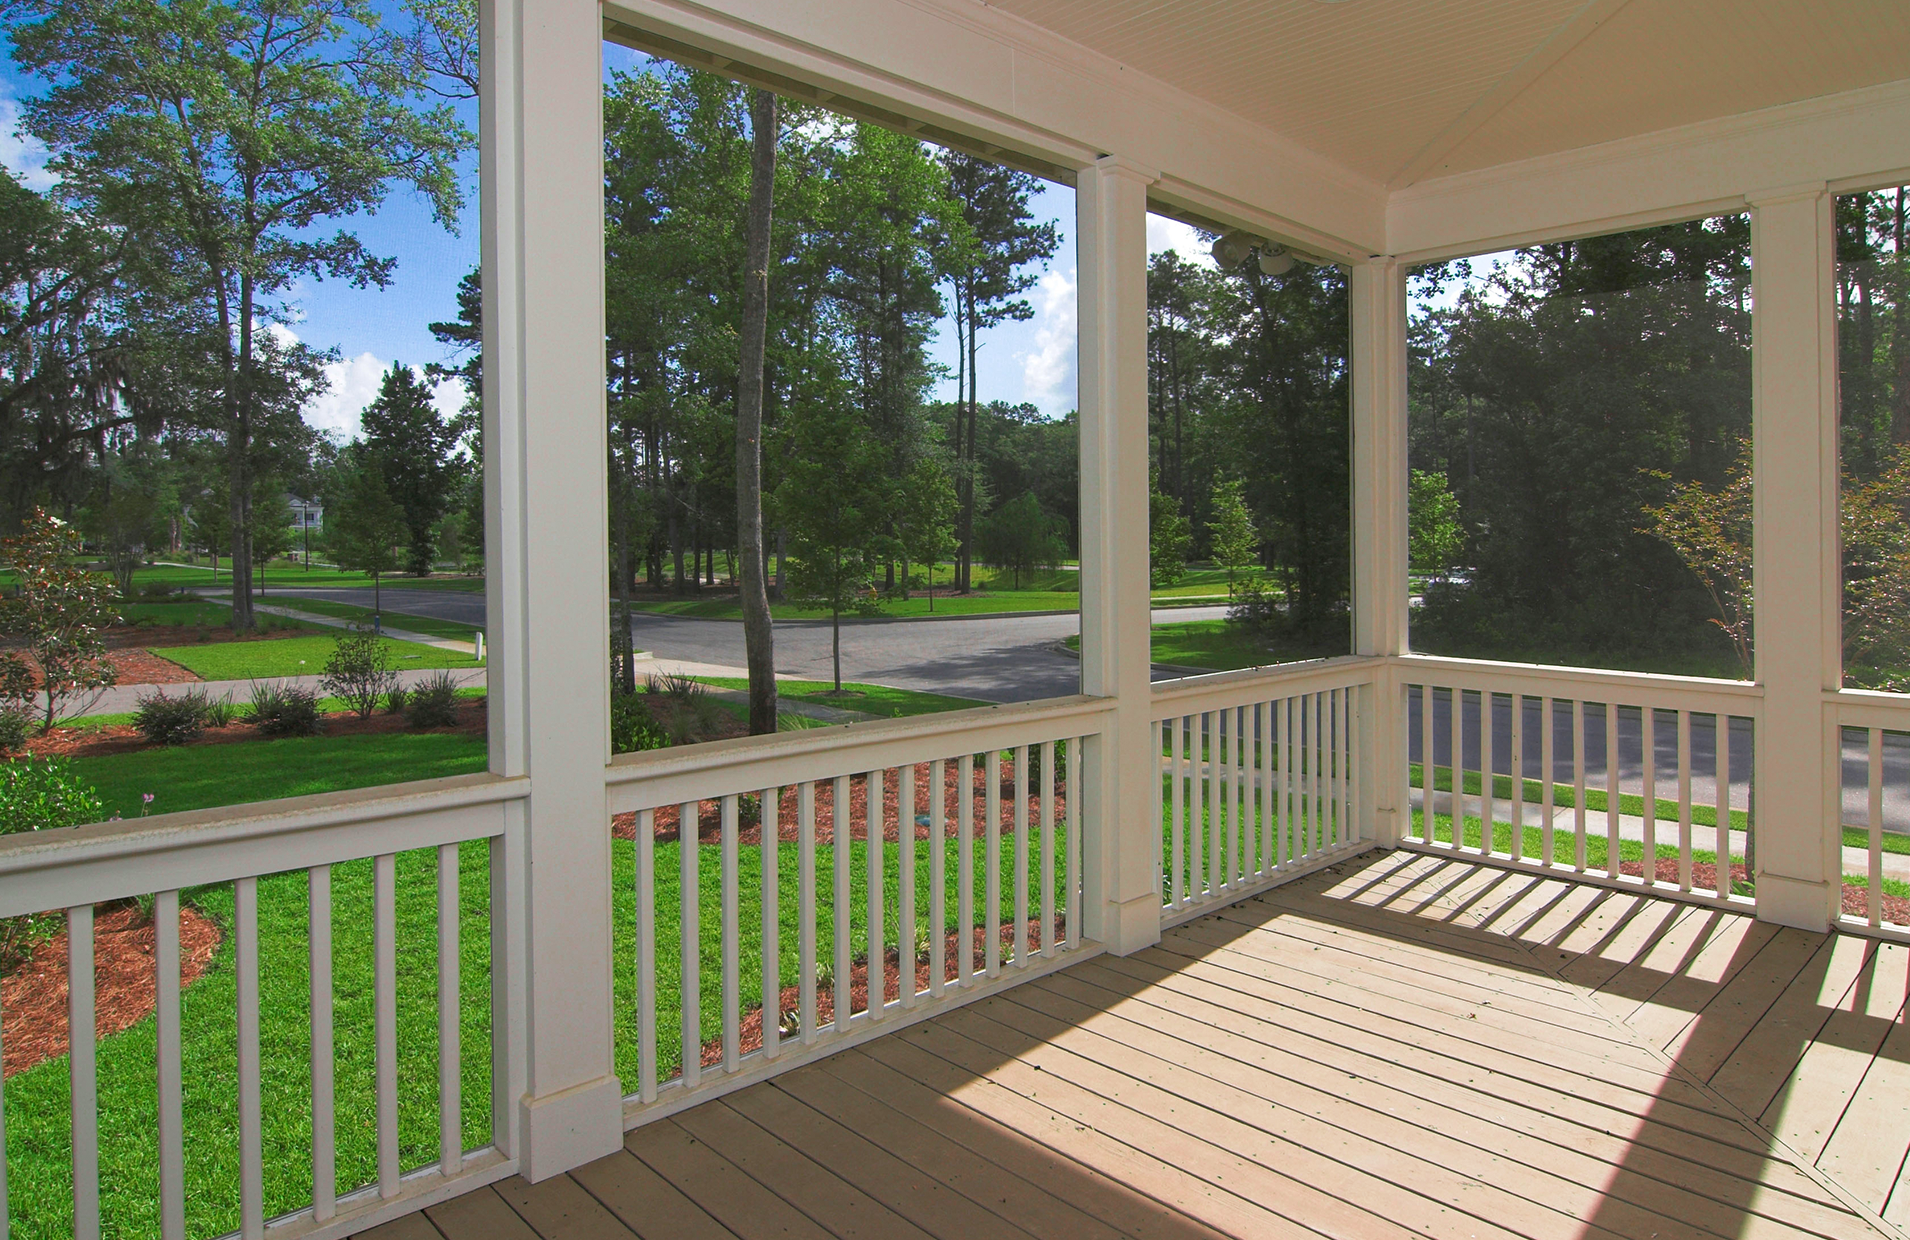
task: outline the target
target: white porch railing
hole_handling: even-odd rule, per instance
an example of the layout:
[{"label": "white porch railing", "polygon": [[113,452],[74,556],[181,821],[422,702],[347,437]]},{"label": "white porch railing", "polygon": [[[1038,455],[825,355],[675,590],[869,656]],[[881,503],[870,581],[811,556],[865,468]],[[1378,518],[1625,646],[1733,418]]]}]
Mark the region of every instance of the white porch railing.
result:
[{"label": "white porch railing", "polygon": [[[251,810],[204,811],[90,826],[48,837],[12,836],[0,842],[0,918],[64,908],[69,951],[70,1216],[52,1218],[45,1161],[60,1151],[40,1147],[36,1198],[7,1211],[6,1172],[24,1150],[0,1131],[0,1231],[91,1239],[102,1233],[102,1192],[119,1199],[110,1213],[115,1234],[153,1231],[170,1240],[237,1218],[237,1236],[340,1237],[513,1172],[503,1097],[511,1020],[499,977],[466,979],[461,968],[461,845],[487,845],[492,969],[502,968],[508,934],[505,849],[517,818],[506,807],[527,793],[527,783],[476,776],[326,798],[301,798]],[[149,896],[154,913],[155,1020],[151,1094],[130,1098],[127,1076],[105,1082],[115,1100],[103,1139],[96,1031],[95,905]],[[182,1059],[182,1041],[210,1032],[217,1013],[182,1019],[180,913],[182,890],[227,884],[232,891],[233,1077],[225,1081],[211,1065]],[[334,941],[355,952],[369,947],[372,994],[368,1030],[353,1023],[347,1033],[356,1047],[372,1043],[372,1097],[337,1086],[336,999],[362,1010],[364,996],[334,991]],[[305,994],[274,998],[307,1009],[304,1063],[286,1062],[283,1045],[261,1039],[261,949],[284,960],[288,937],[307,964]],[[429,986],[400,990],[396,879],[401,854],[409,872],[430,867],[436,959]],[[478,1150],[466,1149],[463,1024],[469,983],[490,1003],[490,1140]],[[435,1006],[436,1082],[404,1080],[410,1142],[400,1147],[399,1006]],[[370,869],[370,925],[333,921],[333,876],[348,865],[354,891]],[[282,1118],[309,1112],[309,1174],[288,1173]],[[186,1161],[237,1164],[230,1200],[208,1192],[203,1176],[188,1195]],[[370,1127],[375,1158],[341,1163],[339,1133]],[[419,1141],[420,1111],[436,1109],[437,1141]],[[102,1184],[102,1143],[111,1148],[114,1173]],[[151,1141],[152,1181],[138,1174]],[[259,930],[262,896],[273,931]],[[404,1148],[421,1151],[432,1150],[408,1166]]]},{"label": "white porch railing", "polygon": [[[1904,901],[1886,900],[1886,882],[1903,882],[1910,874],[1910,849],[1888,847],[1909,838],[1900,831],[1906,801],[1910,801],[1910,698],[1894,694],[1848,691],[1833,695],[1832,712],[1839,733],[1840,797],[1840,847],[1846,844],[1850,827],[1863,833],[1864,882],[1860,900],[1843,900],[1839,927],[1910,943],[1910,909]],[[1899,818],[1899,831],[1886,833],[1887,820]],[[1853,887],[1846,864],[1845,892],[1850,895]],[[1854,850],[1846,845],[1842,851],[1848,859]],[[1861,900],[1861,912],[1851,906]],[[1861,798],[1850,795],[1861,788]]]},{"label": "white porch railing", "polygon": [[[630,755],[615,760],[609,776],[609,811],[631,831],[630,910],[619,915],[619,950],[634,960],[634,976],[618,997],[637,1013],[618,1028],[618,1065],[635,1067],[624,1119],[632,1127],[1099,950],[1081,936],[1080,743],[1101,732],[1112,707],[1102,700],[1077,697]],[[713,868],[720,924],[704,927],[701,912]],[[754,798],[756,844],[741,844],[745,797]],[[794,862],[793,907],[784,905],[789,860]],[[715,846],[684,841],[714,833]],[[793,961],[781,946],[794,937]]]},{"label": "white porch railing", "polygon": [[1340,659],[1192,678],[1156,687],[1153,697],[1154,743],[1161,764],[1155,816],[1162,824],[1160,879],[1164,924],[1179,924],[1215,905],[1240,900],[1268,886],[1373,845],[1361,832],[1365,719],[1373,708],[1376,681],[1383,659]]},{"label": "white porch railing", "polygon": [[1747,908],[1755,904],[1731,866],[1743,863],[1749,845],[1753,742],[1762,704],[1758,686],[1736,682],[1413,656],[1398,661],[1409,773],[1407,803],[1415,808],[1401,846],[1623,887],[1643,887],[1661,895]]}]

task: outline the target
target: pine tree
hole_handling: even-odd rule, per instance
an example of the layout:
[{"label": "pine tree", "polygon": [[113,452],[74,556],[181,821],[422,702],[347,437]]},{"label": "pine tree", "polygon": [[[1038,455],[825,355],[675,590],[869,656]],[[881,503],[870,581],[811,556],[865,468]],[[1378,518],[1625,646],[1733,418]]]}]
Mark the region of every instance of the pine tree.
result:
[{"label": "pine tree", "polygon": [[413,576],[429,576],[435,551],[435,528],[447,505],[456,473],[451,457],[459,432],[437,412],[429,387],[409,368],[395,361],[382,380],[379,395],[363,412],[361,420],[366,448],[381,463],[386,493],[402,512],[406,533],[406,568]]}]

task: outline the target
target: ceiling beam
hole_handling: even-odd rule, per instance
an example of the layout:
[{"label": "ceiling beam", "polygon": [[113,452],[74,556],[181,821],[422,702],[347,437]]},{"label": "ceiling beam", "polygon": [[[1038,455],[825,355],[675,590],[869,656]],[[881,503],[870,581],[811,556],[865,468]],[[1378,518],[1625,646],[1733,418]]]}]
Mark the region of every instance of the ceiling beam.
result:
[{"label": "ceiling beam", "polygon": [[1389,183],[1388,189],[1398,189],[1421,180],[1467,139],[1627,4],[1628,0],[1589,0],[1573,15],[1418,152]]}]

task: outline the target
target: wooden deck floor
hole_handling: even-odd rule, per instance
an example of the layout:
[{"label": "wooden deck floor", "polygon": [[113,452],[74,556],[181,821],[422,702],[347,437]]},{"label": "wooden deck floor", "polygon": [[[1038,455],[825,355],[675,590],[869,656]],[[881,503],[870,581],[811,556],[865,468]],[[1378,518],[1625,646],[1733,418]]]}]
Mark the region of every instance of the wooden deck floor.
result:
[{"label": "wooden deck floor", "polygon": [[1144,1237],[1426,1236],[1453,1237],[1897,1236],[1910,1215],[1903,1165],[1910,1142],[1910,949],[1775,929],[1729,914],[1398,853],[1367,856],[1169,932],[1161,946],[1128,959],[1098,958],[629,1134],[624,1151],[537,1186],[512,1180],[366,1234],[381,1240],[621,1240],[626,1237]]}]

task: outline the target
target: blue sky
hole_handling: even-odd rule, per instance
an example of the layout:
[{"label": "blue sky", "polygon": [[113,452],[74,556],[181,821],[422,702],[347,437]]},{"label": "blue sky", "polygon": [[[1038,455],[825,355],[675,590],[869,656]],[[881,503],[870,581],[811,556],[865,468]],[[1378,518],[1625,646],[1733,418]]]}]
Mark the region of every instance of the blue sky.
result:
[{"label": "blue sky", "polygon": [[[465,209],[456,236],[437,225],[424,202],[408,190],[395,190],[377,213],[331,223],[326,233],[342,226],[356,232],[372,251],[398,260],[392,283],[384,289],[354,289],[335,281],[305,281],[290,291],[295,316],[289,330],[314,347],[337,350],[338,358],[326,368],[332,390],[304,410],[308,422],[346,438],[356,434],[359,412],[375,395],[379,377],[395,359],[414,367],[449,358],[425,325],[454,317],[457,282],[478,262],[479,246],[475,156],[465,162]],[[1048,184],[1031,202],[1038,219],[1057,222],[1063,244],[1027,296],[1035,314],[1027,321],[1005,323],[983,335],[978,355],[981,399],[1034,403],[1046,416],[1060,416],[1076,407],[1074,192],[1068,187]],[[40,80],[24,77],[10,60],[0,60],[0,161],[32,189],[50,188],[43,147],[18,132],[19,101],[43,89]],[[1192,260],[1209,261],[1191,228],[1160,217],[1149,217],[1149,251],[1175,248]],[[945,321],[930,349],[935,359],[949,367],[952,376],[940,384],[937,397],[952,398],[955,345],[952,323]],[[644,57],[615,45],[605,45],[605,70],[635,67]],[[460,394],[448,383],[439,394],[447,413],[459,406]],[[475,106],[465,105],[466,123],[475,130]]]}]

